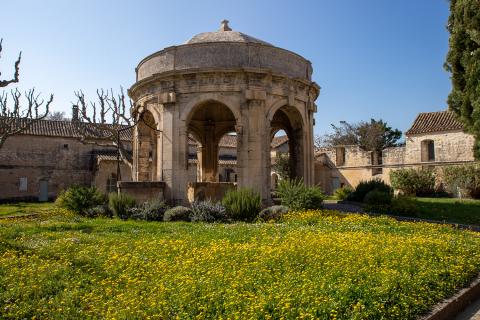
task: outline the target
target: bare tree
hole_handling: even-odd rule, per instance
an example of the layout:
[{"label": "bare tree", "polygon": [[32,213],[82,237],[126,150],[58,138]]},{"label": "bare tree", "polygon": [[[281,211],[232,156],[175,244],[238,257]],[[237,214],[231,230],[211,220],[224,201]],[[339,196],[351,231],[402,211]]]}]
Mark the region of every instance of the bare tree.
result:
[{"label": "bare tree", "polygon": [[70,120],[67,116],[66,118],[65,112],[61,111],[54,111],[49,113],[46,119],[56,121],[65,121]]},{"label": "bare tree", "polygon": [[[34,88],[25,92],[24,98],[18,89],[12,90],[10,91],[10,95],[5,91],[0,94],[0,149],[3,145],[9,136],[18,134],[30,128],[35,121],[43,119],[47,116],[49,107],[53,99],[53,93],[47,102],[40,98],[40,94],[37,94]],[[21,59],[21,52],[14,65],[15,69],[14,77],[9,80],[0,80],[0,88],[4,88],[13,83],[18,83],[19,79],[19,67]],[[2,51],[2,43],[3,39],[0,39],[0,55]],[[10,102],[9,95],[11,97],[12,105]],[[40,111],[44,108],[44,112]]]},{"label": "bare tree", "polygon": [[132,167],[132,158],[122,138],[122,132],[133,129],[138,119],[135,114],[130,113],[132,105],[131,100],[127,108],[125,95],[122,87],[120,93],[115,95],[112,90],[97,89],[97,102],[87,102],[84,93],[81,91],[74,92],[78,102],[73,105],[73,112],[72,123],[74,124],[81,141],[83,143],[109,147],[116,146],[122,161]]}]

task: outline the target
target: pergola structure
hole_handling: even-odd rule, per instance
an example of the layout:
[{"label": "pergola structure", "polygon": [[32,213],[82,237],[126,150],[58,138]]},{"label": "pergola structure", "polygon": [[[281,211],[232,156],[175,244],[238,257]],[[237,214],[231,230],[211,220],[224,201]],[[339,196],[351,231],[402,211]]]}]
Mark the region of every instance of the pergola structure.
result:
[{"label": "pergola structure", "polygon": [[[314,183],[313,129],[316,106],[314,102],[319,94],[319,86],[311,80],[312,68],[311,63],[299,55],[236,31],[231,30],[227,21],[223,21],[219,31],[198,34],[184,44],[166,48],[143,59],[136,68],[137,82],[128,90],[138,114],[143,114],[143,121],[134,129],[133,146],[134,159],[132,176],[134,181],[129,185],[123,185],[123,191],[142,194],[162,193],[165,199],[173,203],[180,204],[187,202],[188,187],[214,189],[213,194],[222,194],[222,190],[231,187],[216,181],[218,165],[218,143],[224,134],[237,134],[237,159],[238,187],[249,187],[259,191],[265,204],[270,202],[270,144],[276,132],[283,129],[287,133],[289,140],[292,175],[303,179],[308,186]],[[189,181],[188,170],[188,136],[198,141],[198,164],[201,168],[197,181]]]}]

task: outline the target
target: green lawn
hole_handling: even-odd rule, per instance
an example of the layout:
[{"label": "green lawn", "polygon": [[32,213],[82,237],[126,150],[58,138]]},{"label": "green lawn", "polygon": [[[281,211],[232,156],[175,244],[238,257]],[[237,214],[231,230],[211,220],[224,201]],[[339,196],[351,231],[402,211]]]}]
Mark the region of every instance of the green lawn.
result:
[{"label": "green lawn", "polygon": [[53,318],[60,319],[105,318],[138,319],[148,318],[171,319],[210,318],[361,319],[415,319],[477,275],[480,269],[480,234],[434,224],[398,222],[390,218],[359,215],[340,215],[330,211],[309,211],[288,215],[282,223],[245,224],[168,223],[125,221],[114,219],[88,219],[68,214],[43,213],[35,217],[19,220],[0,220],[0,318]]},{"label": "green lawn", "polygon": [[47,203],[25,203],[21,202],[21,203],[10,204],[6,204],[0,205],[0,217],[5,216],[16,216],[30,214],[39,213],[53,208],[53,203],[45,202]]},{"label": "green lawn", "polygon": [[422,218],[456,223],[465,224],[471,224],[480,225],[480,200],[463,199],[463,200],[452,198],[417,198],[419,206],[419,217]]}]

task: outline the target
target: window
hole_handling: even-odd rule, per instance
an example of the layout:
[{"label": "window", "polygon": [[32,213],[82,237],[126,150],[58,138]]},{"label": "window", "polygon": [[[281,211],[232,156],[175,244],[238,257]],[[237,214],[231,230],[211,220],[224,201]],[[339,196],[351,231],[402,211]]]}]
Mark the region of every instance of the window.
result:
[{"label": "window", "polygon": [[116,174],[114,174],[112,173],[110,177],[107,178],[106,189],[107,193],[113,192],[117,192],[117,179]]},{"label": "window", "polygon": [[19,191],[27,191],[28,187],[28,182],[27,177],[21,177],[19,180]]},{"label": "window", "polygon": [[432,140],[423,140],[421,143],[421,161],[424,162],[428,162],[435,161],[435,148],[434,141]]},{"label": "window", "polygon": [[345,155],[346,157],[345,148],[343,147],[337,147],[336,150],[336,166],[341,166],[345,165]]}]

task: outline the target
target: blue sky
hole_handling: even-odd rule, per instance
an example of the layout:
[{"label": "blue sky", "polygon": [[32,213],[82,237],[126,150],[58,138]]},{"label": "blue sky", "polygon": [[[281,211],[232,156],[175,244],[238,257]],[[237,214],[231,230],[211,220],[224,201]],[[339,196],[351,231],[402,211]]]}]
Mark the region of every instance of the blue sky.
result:
[{"label": "blue sky", "polygon": [[222,19],[228,19],[232,28],[300,54],[312,62],[314,70],[313,78],[322,88],[317,104],[315,133],[319,134],[329,131],[331,124],[343,120],[351,122],[381,118],[402,131],[406,131],[418,112],[443,110],[451,87],[448,73],[442,69],[448,47],[448,34],[445,28],[449,13],[447,0],[376,0],[258,1],[208,1],[162,1],[138,0],[134,1],[86,0],[81,1],[53,0],[9,0],[0,2],[0,38],[4,39],[0,70],[4,79],[13,76],[13,64],[20,50],[22,54],[20,89],[35,87],[45,94],[52,92],[55,96],[53,109],[69,113],[75,90],[82,89],[93,98],[96,88],[130,87],[135,79],[134,69],[142,58],[165,47],[183,43],[197,33],[217,30]]}]

